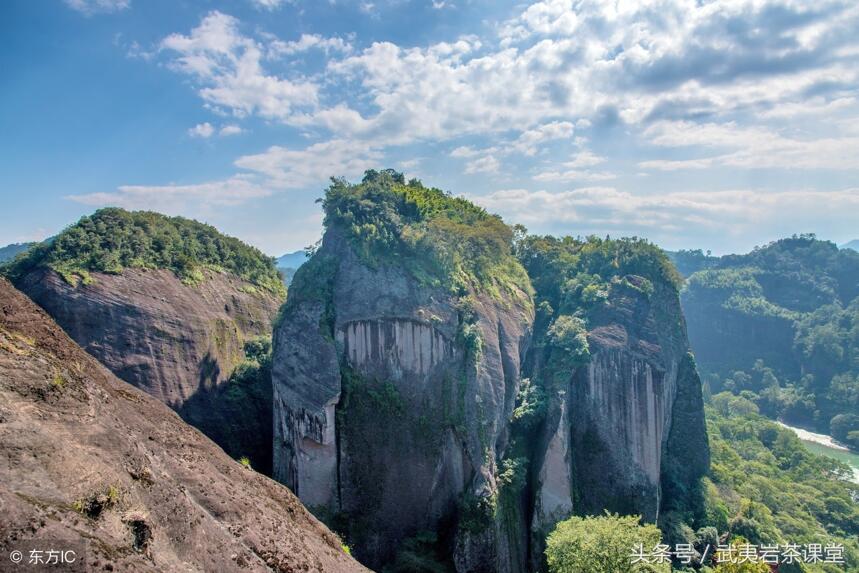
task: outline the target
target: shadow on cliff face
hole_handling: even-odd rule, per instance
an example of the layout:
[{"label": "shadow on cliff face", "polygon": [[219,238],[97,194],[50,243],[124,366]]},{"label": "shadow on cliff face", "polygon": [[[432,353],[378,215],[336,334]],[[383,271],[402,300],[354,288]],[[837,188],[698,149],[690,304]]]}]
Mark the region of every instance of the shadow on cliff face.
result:
[{"label": "shadow on cliff face", "polygon": [[176,410],[185,421],[191,421],[206,435],[216,443],[229,455],[235,459],[247,457],[253,469],[270,477],[272,471],[272,390],[270,368],[270,360],[239,365],[227,381],[215,385],[220,376],[220,369],[216,360],[208,352],[200,364],[200,382],[197,391]]}]

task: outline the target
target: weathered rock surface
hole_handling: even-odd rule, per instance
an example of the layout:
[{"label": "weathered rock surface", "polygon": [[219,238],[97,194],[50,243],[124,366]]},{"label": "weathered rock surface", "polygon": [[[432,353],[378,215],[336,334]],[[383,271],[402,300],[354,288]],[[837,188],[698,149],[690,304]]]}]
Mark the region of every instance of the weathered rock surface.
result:
[{"label": "weathered rock surface", "polygon": [[[223,400],[224,383],[243,356],[243,341],[253,337],[270,334],[272,321],[281,302],[278,297],[228,273],[205,271],[205,279],[200,285],[186,285],[170,271],[127,269],[117,275],[92,273],[93,283],[72,286],[52,270],[42,267],[32,271],[17,281],[17,287],[47,311],[74,340],[118,376],[178,411],[183,418],[219,443],[233,456],[249,455],[259,469],[266,472],[270,466],[270,442],[271,412],[269,403],[257,401],[236,408]],[[268,388],[262,388],[258,394],[268,396]],[[234,415],[240,415],[244,418],[237,422]]]},{"label": "weathered rock surface", "polygon": [[704,423],[701,385],[689,349],[677,292],[660,285],[651,296],[631,288],[613,289],[609,300],[591,317],[587,336],[591,355],[589,362],[570,373],[568,385],[553,399],[541,441],[545,445],[538,456],[538,477],[535,484],[535,508],[531,523],[536,551],[532,553],[536,569],[542,558],[543,539],[557,521],[573,514],[598,514],[606,510],[626,515],[637,514],[654,523],[663,507],[662,493],[667,485],[675,493],[693,488],[709,466],[709,450]]},{"label": "weathered rock surface", "polygon": [[[475,324],[483,346],[478,353],[463,344],[458,300],[447,289],[425,287],[401,269],[390,265],[373,269],[362,263],[336,229],[328,230],[318,253],[298,271],[275,339],[273,377],[275,404],[274,476],[291,486],[305,503],[346,526],[359,558],[374,567],[390,559],[403,539],[423,531],[452,530],[456,521],[458,503],[463,495],[488,496],[495,490],[495,463],[506,446],[507,428],[520,378],[520,360],[526,348],[533,318],[525,293],[500,300],[473,293]],[[496,571],[494,550],[488,549],[491,561],[481,564]],[[480,543],[483,549],[494,544],[491,536]]]},{"label": "weathered rock surface", "polygon": [[161,403],[120,380],[74,343],[44,312],[0,278],[0,509],[0,550],[5,564],[10,550],[60,541],[74,548],[85,547],[85,563],[93,570],[136,571],[365,571],[341,550],[340,541],[304,509],[295,496],[281,485],[238,464]]},{"label": "weathered rock surface", "polygon": [[[541,569],[545,535],[561,520],[573,514],[599,514],[606,510],[657,520],[664,505],[661,492],[668,487],[676,498],[693,489],[709,463],[700,383],[691,357],[677,289],[662,283],[649,293],[639,277],[629,276],[612,284],[608,300],[588,313],[589,360],[561,373],[562,385],[548,401],[548,411],[532,435],[519,436],[519,453],[508,451],[513,432],[512,415],[522,376],[540,377],[542,348],[529,355],[534,317],[526,294],[498,299],[472,291],[474,326],[479,331],[483,350],[475,355],[465,342],[463,317],[457,297],[442,289],[426,288],[394,264],[368,268],[335,229],[329,229],[318,253],[297,273],[274,344],[273,379],[275,402],[275,477],[291,486],[306,504],[348,532],[359,559],[374,567],[389,562],[404,539],[423,531],[449,532],[446,540],[457,572],[512,572]],[[530,465],[503,478],[526,481],[510,488],[502,483],[502,466],[521,454],[523,439]]]}]

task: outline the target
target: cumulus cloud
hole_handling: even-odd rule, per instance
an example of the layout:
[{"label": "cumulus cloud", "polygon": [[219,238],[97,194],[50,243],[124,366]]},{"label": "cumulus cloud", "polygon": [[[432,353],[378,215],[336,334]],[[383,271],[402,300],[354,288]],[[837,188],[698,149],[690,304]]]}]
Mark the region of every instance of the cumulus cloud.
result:
[{"label": "cumulus cloud", "polygon": [[276,9],[280,7],[285,3],[289,2],[289,0],[250,0],[251,3],[255,8],[265,10],[271,11]]},{"label": "cumulus cloud", "polygon": [[[533,157],[547,141],[571,139],[576,124],[585,128],[610,116],[642,131],[655,122],[728,124],[738,112],[764,120],[805,113],[812,98],[818,109],[850,109],[855,117],[855,87],[859,80],[859,40],[852,32],[859,23],[859,6],[845,0],[823,0],[812,5],[782,0],[716,0],[705,3],[688,0],[657,0],[617,4],[591,0],[547,0],[532,4],[501,27],[497,39],[464,36],[455,41],[405,48],[390,42],[377,42],[357,52],[346,40],[306,33],[295,41],[253,39],[240,33],[237,19],[213,11],[188,35],[173,34],[162,42],[162,50],[175,55],[172,66],[196,79],[206,104],[241,116],[255,114],[307,129],[325,130],[341,138],[366,141],[378,146],[392,146],[420,141],[444,141],[475,135],[494,138],[497,149],[482,150],[482,164],[512,151]],[[263,56],[292,58],[315,48],[327,56],[326,83],[303,76],[293,68],[281,76],[263,69]],[[656,157],[648,168],[675,168]],[[360,89],[342,90],[343,81]],[[737,157],[731,165],[740,165],[749,160]],[[813,136],[797,143],[813,145]],[[356,105],[355,98],[373,105]]]},{"label": "cumulus cloud", "polygon": [[488,173],[496,173],[500,167],[500,163],[498,159],[491,155],[487,155],[468,162],[465,169],[465,174]]},{"label": "cumulus cloud", "polygon": [[858,169],[859,137],[854,136],[809,138],[805,139],[784,136],[768,128],[756,127],[742,127],[733,122],[725,124],[696,124],[688,122],[660,122],[648,128],[644,133],[655,145],[667,147],[700,147],[710,150],[724,151],[693,159],[671,160],[653,160],[641,162],[640,167],[663,170],[700,169],[721,166],[751,168],[817,169]]},{"label": "cumulus cloud", "polygon": [[244,133],[244,131],[240,126],[233,124],[229,124],[221,127],[219,131],[219,135],[224,136],[236,135],[239,134]]},{"label": "cumulus cloud", "polygon": [[100,192],[67,196],[68,199],[81,204],[95,206],[116,206],[128,209],[146,209],[172,214],[181,214],[196,213],[212,208],[236,206],[249,201],[272,195],[271,189],[242,176],[235,176],[228,179],[189,185],[126,185],[118,187],[115,192]]},{"label": "cumulus cloud", "polygon": [[[253,115],[297,128],[313,142],[304,147],[279,146],[237,159],[235,164],[280,188],[314,185],[327,175],[359,175],[367,167],[377,167],[386,150],[400,146],[441,142],[465,173],[515,174],[521,183],[595,185],[643,172],[654,176],[637,178],[643,187],[665,176],[655,172],[712,169],[726,176],[745,169],[859,170],[859,102],[856,89],[859,84],[859,5],[850,0],[822,0],[812,3],[787,0],[644,0],[640,2],[604,2],[600,0],[543,0],[522,8],[515,17],[496,26],[497,35],[463,36],[450,41],[406,46],[387,41],[360,43],[308,33],[290,42],[261,34],[245,35],[236,19],[218,12],[209,13],[193,31],[166,37],[159,47],[172,68],[191,78],[208,107],[241,117]],[[800,205],[829,200],[841,209],[854,205],[855,191],[828,191],[832,181],[820,178],[818,191],[744,191],[631,193],[611,187],[589,187],[556,193],[530,190],[498,192],[482,200],[508,210],[523,201],[529,205],[510,219],[558,221],[566,217],[614,227],[663,232],[696,224],[742,226],[744,208],[765,217],[764,207],[785,213],[779,202]],[[323,58],[325,70],[310,74],[305,54],[313,49]],[[719,188],[717,177],[708,180],[708,189]],[[807,211],[823,215],[822,205]]]},{"label": "cumulus cloud", "polygon": [[73,9],[86,15],[90,15],[98,13],[106,13],[117,12],[128,9],[131,4],[131,0],[64,0],[66,5]]},{"label": "cumulus cloud", "polygon": [[188,130],[188,135],[195,138],[207,139],[216,134],[220,136],[227,136],[240,134],[245,131],[239,126],[235,124],[227,124],[217,128],[209,122],[203,122],[205,123],[198,124]]},{"label": "cumulus cloud", "polygon": [[188,130],[188,135],[192,137],[203,138],[209,138],[215,133],[215,129],[210,123],[206,122],[204,123],[198,124]]},{"label": "cumulus cloud", "polygon": [[262,153],[243,156],[234,162],[237,167],[263,175],[268,178],[273,186],[284,188],[298,188],[323,182],[331,176],[339,176],[354,177],[373,167],[377,167],[382,155],[380,150],[365,143],[338,139],[313,144],[301,149],[273,146]]},{"label": "cumulus cloud", "polygon": [[219,109],[225,109],[240,117],[256,113],[264,118],[286,120],[298,109],[311,109],[316,107],[318,98],[318,86],[311,81],[300,77],[285,79],[266,73],[262,66],[263,48],[257,41],[240,33],[238,19],[213,10],[188,35],[172,34],[161,42],[160,49],[175,56],[169,64],[172,68],[193,78],[199,85],[198,93],[206,103]]},{"label": "cumulus cloud", "polygon": [[[490,211],[499,213],[511,220],[573,234],[611,232],[620,235],[642,235],[657,239],[666,238],[675,242],[694,233],[710,234],[715,238],[726,232],[742,244],[750,239],[762,242],[777,236],[815,228],[819,220],[827,220],[827,231],[855,228],[855,214],[859,209],[859,187],[832,191],[793,190],[765,193],[750,189],[707,192],[634,193],[610,187],[586,187],[562,192],[534,191],[523,189],[502,190],[472,198]],[[720,244],[724,246],[727,236]]]},{"label": "cumulus cloud", "polygon": [[827,0],[811,5],[777,0],[654,1],[616,4],[593,0],[580,2],[549,0],[535,3],[502,27],[500,42],[487,50],[476,38],[407,49],[388,42],[377,42],[359,53],[330,63],[328,70],[359,81],[376,106],[375,114],[359,114],[361,121],[341,113],[342,124],[322,121],[333,129],[344,128],[353,136],[367,137],[379,132],[406,134],[412,138],[444,139],[463,134],[518,130],[524,132],[556,118],[587,119],[611,108],[627,123],[640,123],[660,114],[716,115],[743,109],[767,110],[800,97],[815,85],[825,99],[828,85],[856,85],[855,48],[859,42],[851,31],[859,21],[859,9],[851,2]]},{"label": "cumulus cloud", "polygon": [[352,52],[352,45],[342,38],[336,37],[327,38],[317,34],[302,34],[298,40],[285,42],[277,39],[273,40],[269,46],[269,53],[270,57],[274,57],[287,56],[309,51],[314,49],[321,50],[326,53],[332,52],[347,53]]}]

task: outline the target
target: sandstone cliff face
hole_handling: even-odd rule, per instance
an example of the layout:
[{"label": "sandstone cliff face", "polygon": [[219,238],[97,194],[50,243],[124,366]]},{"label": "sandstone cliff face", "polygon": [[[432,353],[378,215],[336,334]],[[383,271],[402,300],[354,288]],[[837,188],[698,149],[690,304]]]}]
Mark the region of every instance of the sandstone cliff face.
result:
[{"label": "sandstone cliff face", "polygon": [[0,278],[0,456],[4,461],[0,466],[0,551],[5,561],[11,549],[47,548],[58,544],[84,553],[85,570],[146,571],[366,571],[342,551],[339,540],[314,518],[286,488],[238,464],[162,404],[120,380],[79,348],[44,312]]},{"label": "sandstone cliff face", "polygon": [[[230,274],[207,271],[203,282],[195,286],[184,285],[171,271],[126,269],[118,275],[94,273],[92,284],[70,285],[51,269],[38,268],[17,281],[17,286],[47,311],[74,340],[118,376],[178,411],[184,419],[204,432],[235,456],[249,455],[260,470],[267,471],[269,464],[271,411],[268,401],[257,400],[239,409],[222,410],[231,406],[223,402],[223,385],[243,355],[243,341],[253,337],[270,334],[272,320],[281,301],[277,297]],[[237,414],[246,417],[239,422],[230,417]],[[231,425],[239,426],[240,432],[230,431]],[[270,395],[265,387],[258,394]]]},{"label": "sandstone cliff face", "polygon": [[[401,541],[420,532],[450,530],[455,525],[462,496],[489,497],[495,490],[495,463],[506,446],[508,423],[520,379],[520,360],[527,346],[532,318],[525,293],[499,300],[471,292],[473,318],[465,325],[460,300],[444,288],[425,287],[398,267],[384,266],[374,270],[361,262],[336,229],[329,229],[318,253],[297,274],[274,342],[273,373],[275,404],[274,476],[291,486],[305,503],[345,525],[359,557],[370,565],[379,565],[392,557]],[[484,539],[478,544],[492,559],[480,565],[496,571],[494,539]],[[464,343],[463,327],[479,331],[480,348]]]},{"label": "sandstone cliff face", "polygon": [[[692,492],[709,465],[700,383],[690,353],[676,287],[630,275],[609,280],[607,300],[586,310],[588,359],[561,367],[546,360],[569,364],[565,356],[545,346],[545,336],[531,332],[534,325],[531,302],[523,293],[500,300],[471,291],[472,309],[464,313],[459,299],[443,289],[426,288],[397,265],[369,268],[335,227],[327,232],[320,250],[297,275],[275,337],[273,379],[275,402],[275,477],[289,484],[305,503],[347,532],[359,559],[374,567],[389,563],[404,540],[423,531],[450,532],[443,540],[458,572],[514,572],[541,569],[545,537],[557,522],[574,514],[599,514],[606,510],[657,520],[661,512],[693,506]],[[523,432],[512,415],[524,374],[535,379],[553,367],[552,393],[536,427]],[[480,352],[466,342],[468,329],[479,331]],[[666,505],[662,492],[671,492],[672,505]]]},{"label": "sandstone cliff face", "polygon": [[695,350],[696,358],[707,371],[731,372],[748,368],[758,359],[784,372],[800,372],[799,360],[791,353],[794,342],[794,325],[791,319],[775,316],[756,316],[730,309],[723,308],[721,299],[706,300],[700,295],[693,297],[684,291],[682,298],[685,318],[688,324],[690,343]]},{"label": "sandstone cliff face", "polygon": [[574,514],[598,514],[604,511],[642,515],[648,522],[656,521],[663,506],[662,491],[669,486],[673,495],[692,488],[709,467],[709,451],[704,423],[701,385],[690,354],[677,292],[659,285],[651,296],[631,288],[613,288],[607,302],[590,317],[587,337],[591,355],[589,361],[570,372],[567,385],[552,399],[537,459],[537,475],[531,529],[534,533],[534,567],[539,567],[544,537],[558,520]]}]

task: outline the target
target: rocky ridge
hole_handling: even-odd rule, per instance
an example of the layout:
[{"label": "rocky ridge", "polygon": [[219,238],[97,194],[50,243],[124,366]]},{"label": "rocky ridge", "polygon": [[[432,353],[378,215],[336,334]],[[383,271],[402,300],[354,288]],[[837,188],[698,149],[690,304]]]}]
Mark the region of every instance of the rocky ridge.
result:
[{"label": "rocky ridge", "polygon": [[212,442],[185,423],[163,404],[115,377],[69,338],[42,310],[0,278],[0,458],[0,503],[4,517],[0,522],[0,546],[7,564],[6,551],[60,541],[84,552],[86,565],[93,570],[152,571],[204,570],[211,571],[362,571],[366,570],[342,551],[340,540],[314,518],[286,488],[230,459]]}]

